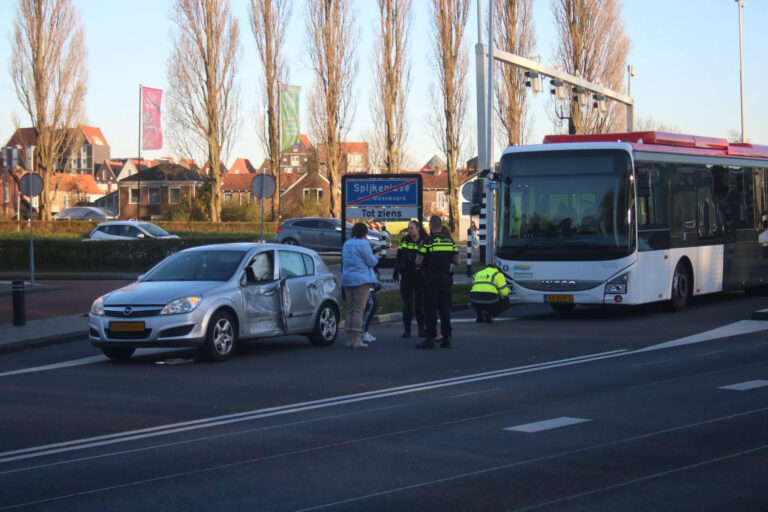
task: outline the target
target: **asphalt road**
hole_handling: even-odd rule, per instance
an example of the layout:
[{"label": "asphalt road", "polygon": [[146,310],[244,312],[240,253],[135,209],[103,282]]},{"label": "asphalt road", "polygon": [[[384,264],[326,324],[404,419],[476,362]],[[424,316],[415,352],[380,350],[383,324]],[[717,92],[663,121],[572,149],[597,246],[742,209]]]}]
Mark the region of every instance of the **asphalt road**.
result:
[{"label": "asphalt road", "polygon": [[626,309],[582,309],[559,317],[543,306],[518,306],[492,325],[473,323],[468,311],[455,315],[454,348],[416,352],[395,323],[375,326],[376,342],[368,350],[346,350],[341,339],[331,348],[315,348],[299,337],[249,342],[233,360],[219,364],[197,362],[190,351],[144,353],[124,364],[105,360],[84,341],[5,355],[0,360],[0,509],[25,510],[617,510],[768,510],[768,363],[767,322],[750,321],[751,311],[765,307],[768,298],[728,294],[695,300],[688,310],[671,315],[653,307]]}]

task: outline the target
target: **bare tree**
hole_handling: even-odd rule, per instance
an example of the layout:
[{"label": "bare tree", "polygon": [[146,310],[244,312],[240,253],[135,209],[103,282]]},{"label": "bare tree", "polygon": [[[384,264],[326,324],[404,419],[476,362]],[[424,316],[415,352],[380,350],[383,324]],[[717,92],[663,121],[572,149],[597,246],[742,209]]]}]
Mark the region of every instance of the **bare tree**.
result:
[{"label": "bare tree", "polygon": [[[552,0],[552,8],[559,40],[556,58],[568,73],[582,77],[589,81],[599,83],[612,90],[622,90],[627,55],[630,47],[630,41],[624,30],[624,25],[621,19],[621,5],[619,0]],[[593,103],[590,97],[587,107],[582,110],[577,101],[571,98],[569,105],[570,115],[577,133],[604,133],[623,129],[626,114],[624,106],[610,101],[607,112],[603,114],[592,107]]]},{"label": "bare tree", "polygon": [[662,121],[658,121],[650,116],[636,116],[634,123],[634,131],[638,132],[649,131],[656,131],[672,133],[683,133],[679,128],[673,125],[670,125]]},{"label": "bare tree", "polygon": [[12,44],[11,71],[17,96],[30,117],[36,135],[35,166],[40,173],[44,184],[41,198],[42,218],[50,221],[52,212],[48,206],[53,199],[51,188],[52,177],[58,165],[67,164],[71,161],[70,154],[79,138],[71,136],[71,132],[83,120],[84,100],[87,89],[87,76],[85,35],[71,0],[19,0],[15,18]]},{"label": "bare tree", "polygon": [[439,93],[432,89],[432,98],[435,108],[434,126],[440,128],[434,139],[446,157],[446,167],[448,178],[449,206],[449,223],[454,238],[459,239],[459,214],[458,165],[461,149],[468,94],[466,80],[469,59],[467,50],[463,44],[463,37],[469,10],[469,0],[431,0],[431,16],[434,21],[433,34]]},{"label": "bare tree", "polygon": [[352,82],[357,68],[354,58],[353,36],[354,32],[353,23],[354,17],[351,6],[351,0],[307,0],[307,13],[306,26],[308,37],[308,57],[315,75],[315,81],[309,96],[309,112],[310,122],[320,149],[324,153],[327,175],[330,187],[330,205],[329,212],[332,217],[340,217],[341,211],[340,182],[341,140],[348,131],[351,121]]},{"label": "bare tree", "polygon": [[249,13],[251,26],[264,71],[264,78],[263,85],[266,95],[267,124],[264,143],[269,157],[271,175],[275,177],[277,188],[272,205],[272,213],[273,219],[277,220],[280,212],[280,157],[278,115],[279,107],[279,81],[284,65],[282,53],[287,22],[290,17],[291,9],[287,4],[287,0],[251,0]]},{"label": "bare tree", "polygon": [[[525,125],[527,110],[527,96],[526,79],[523,69],[505,63],[495,75],[496,83],[495,91],[496,111],[500,121],[499,129],[504,133],[503,145],[517,145],[525,142]],[[494,24],[494,45],[505,51],[526,57],[530,55],[535,45],[535,37],[532,19],[532,8],[533,0],[496,0],[494,7],[496,20]]]},{"label": "bare tree", "polygon": [[221,219],[221,179],[220,162],[225,159],[233,144],[238,124],[239,91],[236,81],[236,74],[240,57],[239,23],[232,15],[229,0],[177,0],[170,16],[178,29],[173,37],[173,48],[168,66],[170,119],[178,133],[185,134],[187,141],[191,141],[199,152],[207,156],[212,184],[211,203],[211,220],[219,223]]},{"label": "bare tree", "polygon": [[412,0],[378,0],[380,25],[374,45],[374,75],[376,95],[372,105],[372,112],[378,139],[382,141],[383,161],[387,173],[399,173],[401,168],[403,145],[406,135],[406,106],[410,80],[410,68],[407,56],[408,44],[411,21],[411,8]]}]

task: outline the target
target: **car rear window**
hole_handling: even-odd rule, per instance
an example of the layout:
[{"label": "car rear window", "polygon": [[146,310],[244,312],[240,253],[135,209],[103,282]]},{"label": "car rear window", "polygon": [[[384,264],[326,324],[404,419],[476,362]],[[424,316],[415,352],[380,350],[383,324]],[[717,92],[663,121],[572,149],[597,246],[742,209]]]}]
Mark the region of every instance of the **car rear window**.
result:
[{"label": "car rear window", "polygon": [[148,223],[143,223],[139,225],[139,226],[151,235],[156,237],[161,236],[167,236],[170,234],[158,226]]},{"label": "car rear window", "polygon": [[245,254],[245,251],[225,250],[215,250],[207,251],[202,250],[198,251],[180,252],[167,258],[145,276],[143,281],[225,281],[231,278]]}]

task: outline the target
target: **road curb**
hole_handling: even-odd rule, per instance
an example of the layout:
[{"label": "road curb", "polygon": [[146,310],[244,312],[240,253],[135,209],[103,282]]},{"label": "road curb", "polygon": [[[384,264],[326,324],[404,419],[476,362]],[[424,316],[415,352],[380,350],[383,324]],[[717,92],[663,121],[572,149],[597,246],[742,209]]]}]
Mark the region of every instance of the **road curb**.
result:
[{"label": "road curb", "polygon": [[766,309],[758,310],[753,312],[752,315],[752,319],[755,320],[768,320],[768,308]]}]

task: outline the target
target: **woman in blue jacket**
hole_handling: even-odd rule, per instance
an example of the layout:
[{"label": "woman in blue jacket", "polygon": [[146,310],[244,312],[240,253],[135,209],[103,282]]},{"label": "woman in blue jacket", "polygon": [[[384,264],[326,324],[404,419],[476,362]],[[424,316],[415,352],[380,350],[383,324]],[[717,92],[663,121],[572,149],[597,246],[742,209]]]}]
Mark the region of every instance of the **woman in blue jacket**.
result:
[{"label": "woman in blue jacket", "polygon": [[363,314],[368,297],[370,287],[377,281],[374,269],[378,262],[378,258],[374,255],[370,243],[366,237],[369,228],[363,223],[359,222],[353,226],[350,239],[346,241],[342,248],[342,274],[341,281],[347,301],[347,312],[345,322],[345,328],[348,348],[363,348],[367,346],[361,340],[363,320]]}]

